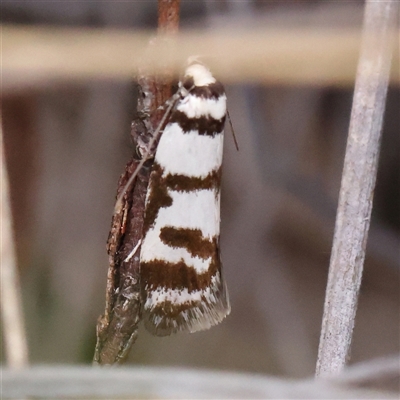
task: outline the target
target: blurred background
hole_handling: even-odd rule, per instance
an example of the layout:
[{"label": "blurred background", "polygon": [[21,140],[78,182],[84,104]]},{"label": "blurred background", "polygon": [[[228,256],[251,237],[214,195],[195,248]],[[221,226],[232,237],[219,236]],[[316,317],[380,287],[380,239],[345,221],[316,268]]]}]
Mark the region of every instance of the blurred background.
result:
[{"label": "blurred background", "polygon": [[[129,364],[202,367],[301,377],[314,374],[335,217],[354,86],[291,85],[280,81],[267,86],[255,83],[226,85],[229,109],[240,149],[236,151],[230,130],[226,128],[222,198],[222,256],[233,312],[222,324],[208,331],[190,335],[182,334],[164,338],[153,337],[142,328],[128,360]],[[38,86],[2,91],[2,114],[18,256],[31,362],[36,363],[90,363],[94,353],[96,319],[104,310],[107,261],[106,246],[118,179],[134,150],[129,137],[131,121],[135,115],[137,90],[135,82],[122,79],[87,79],[43,82]],[[352,349],[352,363],[399,352],[400,188],[400,89],[393,85],[389,88],[373,213]],[[181,27],[207,30],[222,26],[245,29],[254,25],[299,28],[330,27],[334,29],[361,28],[364,2],[284,1],[187,1],[181,3]],[[21,1],[2,3],[2,22],[6,24],[139,29],[157,29],[157,2],[73,1],[57,2]]]}]

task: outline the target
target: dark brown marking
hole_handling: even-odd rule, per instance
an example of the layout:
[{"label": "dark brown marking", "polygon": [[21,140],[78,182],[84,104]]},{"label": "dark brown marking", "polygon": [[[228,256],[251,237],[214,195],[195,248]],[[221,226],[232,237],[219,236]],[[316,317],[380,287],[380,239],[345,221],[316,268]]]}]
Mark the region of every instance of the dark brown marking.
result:
[{"label": "dark brown marking", "polygon": [[185,76],[182,81],[182,86],[188,91],[192,89],[194,85],[194,80],[192,76]]},{"label": "dark brown marking", "polygon": [[169,123],[177,122],[182,129],[185,134],[191,131],[198,131],[199,135],[205,135],[214,137],[219,134],[223,132],[225,121],[225,116],[220,119],[216,119],[209,117],[189,118],[183,111],[174,110],[171,115]]},{"label": "dark brown marking", "polygon": [[215,245],[214,241],[204,238],[200,229],[177,228],[170,226],[166,226],[161,229],[160,236],[161,241],[167,245],[174,248],[184,248],[195,257],[199,257],[205,260],[213,256],[215,249]]},{"label": "dark brown marking", "polygon": [[217,239],[213,239],[213,245],[214,249],[212,253],[212,258],[208,270],[201,274],[192,267],[187,266],[183,261],[177,263],[173,263],[158,259],[141,263],[141,281],[142,291],[153,291],[160,287],[167,289],[181,290],[186,289],[190,292],[198,290],[203,290],[211,285],[211,278],[215,275],[220,272],[221,268]]},{"label": "dark brown marking", "polygon": [[210,83],[209,85],[201,86],[194,86],[194,81],[192,76],[186,76],[183,81],[182,85],[186,90],[190,90],[190,94],[197,97],[201,97],[205,99],[217,99],[225,93],[223,85],[219,82]]},{"label": "dark brown marking", "polygon": [[217,99],[222,96],[225,92],[223,85],[219,82],[218,81],[205,86],[197,86],[189,93],[197,97],[200,97],[210,99]]},{"label": "dark brown marking", "polygon": [[177,174],[168,174],[164,179],[167,187],[175,191],[181,191],[186,192],[190,191],[199,190],[216,189],[218,193],[220,187],[221,181],[221,173],[222,169],[220,166],[218,169],[210,172],[205,178],[193,177]]}]

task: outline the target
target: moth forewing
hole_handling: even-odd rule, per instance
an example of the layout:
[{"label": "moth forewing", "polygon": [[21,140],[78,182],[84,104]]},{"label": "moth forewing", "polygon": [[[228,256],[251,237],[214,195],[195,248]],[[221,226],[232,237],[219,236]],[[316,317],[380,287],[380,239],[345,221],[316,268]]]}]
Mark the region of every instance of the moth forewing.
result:
[{"label": "moth forewing", "polygon": [[180,95],[169,117],[156,151],[147,194],[140,262],[141,289],[143,298],[143,318],[147,329],[157,335],[166,335],[179,331],[193,332],[207,329],[223,320],[230,311],[229,299],[222,273],[219,248],[220,220],[220,193],[224,127],[226,112],[226,98],[223,86],[214,78],[206,67],[197,61],[188,66],[180,83]]}]

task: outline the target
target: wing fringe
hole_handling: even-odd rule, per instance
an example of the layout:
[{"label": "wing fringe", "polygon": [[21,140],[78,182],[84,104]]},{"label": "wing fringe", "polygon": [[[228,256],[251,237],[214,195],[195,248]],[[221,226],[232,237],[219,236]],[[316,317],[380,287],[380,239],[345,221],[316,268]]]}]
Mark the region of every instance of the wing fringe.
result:
[{"label": "wing fringe", "polygon": [[151,333],[158,336],[166,336],[178,332],[187,332],[191,333],[208,329],[218,324],[229,314],[231,310],[227,288],[219,272],[214,276],[215,280],[210,289],[208,296],[202,295],[201,300],[187,301],[181,304],[176,304],[169,301],[164,301],[160,303],[156,303],[147,308],[145,307],[143,311],[143,319],[147,330]]}]

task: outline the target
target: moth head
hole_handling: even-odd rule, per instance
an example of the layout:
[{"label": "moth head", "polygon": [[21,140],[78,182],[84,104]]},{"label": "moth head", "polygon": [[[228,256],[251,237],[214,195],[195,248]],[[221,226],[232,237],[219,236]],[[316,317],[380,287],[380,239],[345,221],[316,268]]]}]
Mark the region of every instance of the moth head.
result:
[{"label": "moth head", "polygon": [[200,61],[199,56],[193,56],[189,57],[186,70],[185,71],[183,81],[183,85],[186,89],[190,90],[189,83],[195,86],[206,86],[217,81],[212,75],[211,72],[205,64]]}]

